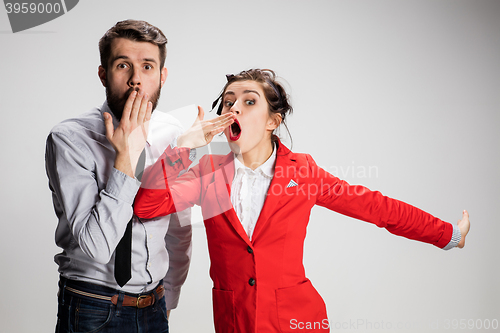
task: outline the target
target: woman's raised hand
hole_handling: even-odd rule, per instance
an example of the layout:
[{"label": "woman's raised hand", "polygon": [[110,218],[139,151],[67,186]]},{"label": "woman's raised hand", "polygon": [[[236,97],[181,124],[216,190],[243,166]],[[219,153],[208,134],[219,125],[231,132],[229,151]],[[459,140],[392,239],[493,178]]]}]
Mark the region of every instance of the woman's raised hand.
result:
[{"label": "woman's raised hand", "polygon": [[460,219],[457,223],[462,235],[461,240],[457,246],[457,247],[462,248],[465,246],[465,238],[467,235],[470,229],[470,225],[469,216],[468,212],[465,209],[463,212],[463,217],[461,221]]},{"label": "woman's raised hand", "polygon": [[177,147],[186,147],[192,149],[202,147],[211,142],[214,136],[224,131],[225,128],[231,125],[234,121],[234,113],[228,113],[218,117],[208,120],[203,120],[204,116],[204,111],[202,107],[198,105],[198,115],[193,125],[177,139]]}]

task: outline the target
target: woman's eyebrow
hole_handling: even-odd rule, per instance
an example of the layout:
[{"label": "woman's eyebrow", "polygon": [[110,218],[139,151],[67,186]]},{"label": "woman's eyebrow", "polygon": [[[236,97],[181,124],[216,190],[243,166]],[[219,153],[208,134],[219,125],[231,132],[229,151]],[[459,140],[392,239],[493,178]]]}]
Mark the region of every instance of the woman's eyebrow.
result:
[{"label": "woman's eyebrow", "polygon": [[[252,90],[245,90],[243,91],[244,95],[246,93],[254,93],[258,95],[260,98],[260,93],[259,95],[258,91]],[[226,91],[224,94],[224,96],[229,95],[233,95],[234,97],[235,93],[232,91]]]},{"label": "woman's eyebrow", "polygon": [[254,93],[257,94],[260,98],[260,95],[257,91],[253,90],[245,90],[244,93]]}]

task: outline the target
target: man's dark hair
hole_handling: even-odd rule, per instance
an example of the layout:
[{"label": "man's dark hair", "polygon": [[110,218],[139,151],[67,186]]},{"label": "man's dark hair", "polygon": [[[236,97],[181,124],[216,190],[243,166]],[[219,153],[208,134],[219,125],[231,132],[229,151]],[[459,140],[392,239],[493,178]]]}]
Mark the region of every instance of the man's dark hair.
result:
[{"label": "man's dark hair", "polygon": [[139,42],[149,42],[159,47],[160,70],[164,67],[166,56],[166,49],[167,39],[160,29],[144,21],[134,20],[125,20],[117,23],[105,33],[99,42],[99,46],[101,65],[107,71],[110,56],[111,54],[111,45],[114,39],[119,38],[123,38]]}]

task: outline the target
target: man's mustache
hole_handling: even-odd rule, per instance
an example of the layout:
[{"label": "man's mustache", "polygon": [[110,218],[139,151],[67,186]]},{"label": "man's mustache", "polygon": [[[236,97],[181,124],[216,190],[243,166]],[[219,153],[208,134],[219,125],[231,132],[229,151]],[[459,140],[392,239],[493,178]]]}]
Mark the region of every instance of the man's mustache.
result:
[{"label": "man's mustache", "polygon": [[135,91],[139,92],[140,88],[138,87],[131,87],[125,92],[124,97],[125,100],[128,99],[129,95],[135,90]]}]

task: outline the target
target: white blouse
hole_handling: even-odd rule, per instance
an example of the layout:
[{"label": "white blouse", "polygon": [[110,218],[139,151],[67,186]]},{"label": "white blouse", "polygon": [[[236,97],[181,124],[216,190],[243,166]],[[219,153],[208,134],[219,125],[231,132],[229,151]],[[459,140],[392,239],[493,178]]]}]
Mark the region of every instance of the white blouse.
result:
[{"label": "white blouse", "polygon": [[274,175],[274,167],[276,159],[276,149],[274,149],[272,154],[266,162],[254,170],[245,166],[235,157],[234,160],[235,171],[231,189],[231,202],[240,221],[250,240],[252,239],[252,235],[257,221],[264,204],[270,184]]}]

